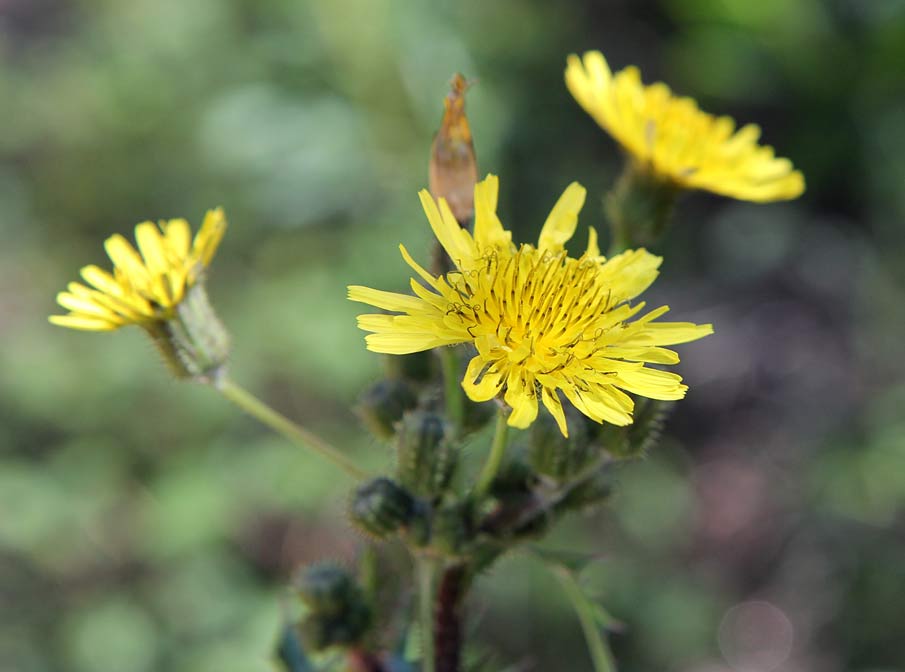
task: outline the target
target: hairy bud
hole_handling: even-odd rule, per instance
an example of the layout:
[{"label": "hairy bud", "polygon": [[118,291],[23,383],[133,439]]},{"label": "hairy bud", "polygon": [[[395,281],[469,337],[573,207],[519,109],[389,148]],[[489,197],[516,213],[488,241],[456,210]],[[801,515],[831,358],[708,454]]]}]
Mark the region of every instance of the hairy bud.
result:
[{"label": "hairy bud", "polygon": [[591,443],[587,424],[581,414],[570,405],[564,405],[569,431],[569,438],[563,437],[554,419],[548,413],[541,414],[530,428],[528,452],[529,463],[539,473],[559,481],[566,480],[577,474],[595,458],[597,452]]},{"label": "hairy bud", "polygon": [[451,437],[450,429],[442,417],[434,413],[415,411],[406,414],[398,426],[396,438],[397,456],[397,476],[403,485],[419,496],[431,499],[443,493],[449,484],[457,463],[458,451]]},{"label": "hairy bud", "polygon": [[364,392],[356,408],[358,415],[372,433],[381,438],[388,439],[394,435],[396,423],[400,421],[407,410],[415,409],[417,402],[417,395],[410,383],[400,379],[385,379],[377,382]]},{"label": "hairy bud", "polygon": [[353,523],[363,531],[379,538],[385,538],[397,532],[408,525],[415,513],[416,504],[411,494],[393,481],[383,476],[365,483],[357,488],[353,494],[349,515]]}]

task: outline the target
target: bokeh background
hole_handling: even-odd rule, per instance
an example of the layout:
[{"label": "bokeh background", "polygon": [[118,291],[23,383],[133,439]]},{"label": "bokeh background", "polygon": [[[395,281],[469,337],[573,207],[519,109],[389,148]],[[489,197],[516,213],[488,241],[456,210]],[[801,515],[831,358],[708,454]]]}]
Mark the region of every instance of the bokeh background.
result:
[{"label": "bokeh background", "polygon": [[[671,0],[436,2],[390,0],[0,0],[0,670],[15,672],[265,671],[284,615],[286,577],[303,561],[328,557],[351,562],[363,543],[342,518],[349,484],[338,472],[275,437],[201,386],[173,383],[138,329],[96,336],[48,326],[55,295],[87,263],[106,265],[101,241],[144,220],[186,215],[196,226],[207,208],[223,204],[232,223],[208,283],[213,300],[235,336],[234,376],[291,416],[307,422],[374,467],[390,463],[388,451],[360,429],[350,409],[361,389],[379,376],[380,360],[365,351],[343,288],[350,282],[402,289],[408,276],[395,251],[398,240],[426,258],[430,237],[417,200],[448,80],[456,70],[479,80],[467,97],[481,171],[502,175],[501,218],[523,241],[533,237],[560,191],[575,178],[590,188],[582,222],[603,228],[600,199],[620,169],[615,144],[573,102],[561,81],[566,53],[600,47],[615,68],[637,63],[647,81],[662,79],[711,110],[762,124],[766,140],[805,172],[809,190],[795,203],[756,206],[696,193],[681,201],[652,303],[669,302],[680,319],[716,323],[716,335],[680,350],[691,392],[672,417],[667,438],[648,460],[624,470],[618,500],[597,517],[571,520],[549,543],[603,555],[582,579],[625,627],[611,641],[624,672],[891,672],[905,670],[905,347],[905,2],[895,0]],[[500,650],[499,669],[589,671],[578,624],[552,577],[529,559],[513,556],[480,583],[470,607],[481,628],[473,637]]]}]

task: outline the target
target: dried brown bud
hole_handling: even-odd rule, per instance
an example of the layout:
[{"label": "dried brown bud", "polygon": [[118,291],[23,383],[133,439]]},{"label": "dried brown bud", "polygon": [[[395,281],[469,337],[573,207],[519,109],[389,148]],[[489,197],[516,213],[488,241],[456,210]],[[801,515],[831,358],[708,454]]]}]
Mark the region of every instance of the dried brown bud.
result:
[{"label": "dried brown bud", "polygon": [[465,93],[469,84],[462,75],[457,73],[451,81],[451,89],[444,101],[444,113],[440,129],[434,139],[429,168],[429,184],[432,195],[436,198],[445,198],[458,222],[465,226],[474,214],[473,191],[478,178],[476,161],[471,132],[465,112]]}]

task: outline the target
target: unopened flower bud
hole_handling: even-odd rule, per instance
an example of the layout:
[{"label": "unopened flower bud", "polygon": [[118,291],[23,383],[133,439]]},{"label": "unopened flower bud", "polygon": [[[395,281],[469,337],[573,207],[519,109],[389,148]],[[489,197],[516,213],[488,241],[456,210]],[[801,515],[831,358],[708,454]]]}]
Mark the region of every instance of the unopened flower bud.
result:
[{"label": "unopened flower bud", "polygon": [[323,563],[305,567],[295,576],[294,587],[298,596],[310,612],[328,616],[335,616],[347,611],[352,604],[363,599],[362,592],[354,579],[348,571],[341,567],[331,563]]},{"label": "unopened flower bud", "polygon": [[564,405],[569,431],[568,439],[562,435],[555,420],[547,413],[540,414],[530,429],[528,455],[530,465],[539,473],[559,481],[566,480],[578,473],[596,457],[596,451],[591,443],[587,424],[583,416],[570,405]]},{"label": "unopened flower bud", "polygon": [[379,538],[385,538],[407,526],[415,514],[416,503],[411,494],[393,481],[383,476],[362,484],[354,492],[350,508],[350,517],[353,523],[363,531]]},{"label": "unopened flower bud", "polygon": [[298,634],[305,646],[312,651],[318,652],[334,646],[348,646],[358,642],[369,628],[372,618],[371,610],[360,587],[348,572],[334,565],[315,565],[304,570],[297,579],[296,586],[299,596],[308,608],[308,612],[298,627]]},{"label": "unopened flower bud", "polygon": [[395,424],[402,419],[404,412],[415,408],[417,404],[417,395],[410,383],[400,379],[385,379],[377,382],[364,392],[356,409],[359,416],[371,432],[380,438],[387,439],[392,438],[395,432]]},{"label": "unopened flower bud", "polygon": [[625,427],[608,425],[601,428],[596,438],[596,442],[613,457],[620,460],[636,459],[642,457],[654,447],[659,440],[664,426],[672,406],[669,402],[641,398],[636,402],[633,423]]},{"label": "unopened flower bud", "polygon": [[447,488],[456,467],[458,452],[451,435],[450,429],[442,417],[434,413],[416,411],[406,413],[398,426],[396,438],[397,456],[397,476],[402,484],[420,497],[433,498],[441,494]]}]

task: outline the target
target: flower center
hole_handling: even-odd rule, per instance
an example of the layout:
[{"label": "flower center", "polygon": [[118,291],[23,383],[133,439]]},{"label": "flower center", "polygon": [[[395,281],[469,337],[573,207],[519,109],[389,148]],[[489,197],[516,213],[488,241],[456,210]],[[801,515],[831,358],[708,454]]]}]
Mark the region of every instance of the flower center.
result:
[{"label": "flower center", "polygon": [[568,258],[565,252],[557,254],[544,253],[526,244],[513,255],[501,258],[498,254],[489,255],[480,269],[448,276],[449,282],[462,299],[463,304],[451,304],[448,314],[469,332],[483,356],[526,368],[535,373],[550,373],[589,356],[595,351],[603,329],[598,327],[600,315],[609,309],[611,293],[599,280],[599,264],[585,257],[578,259]]}]

